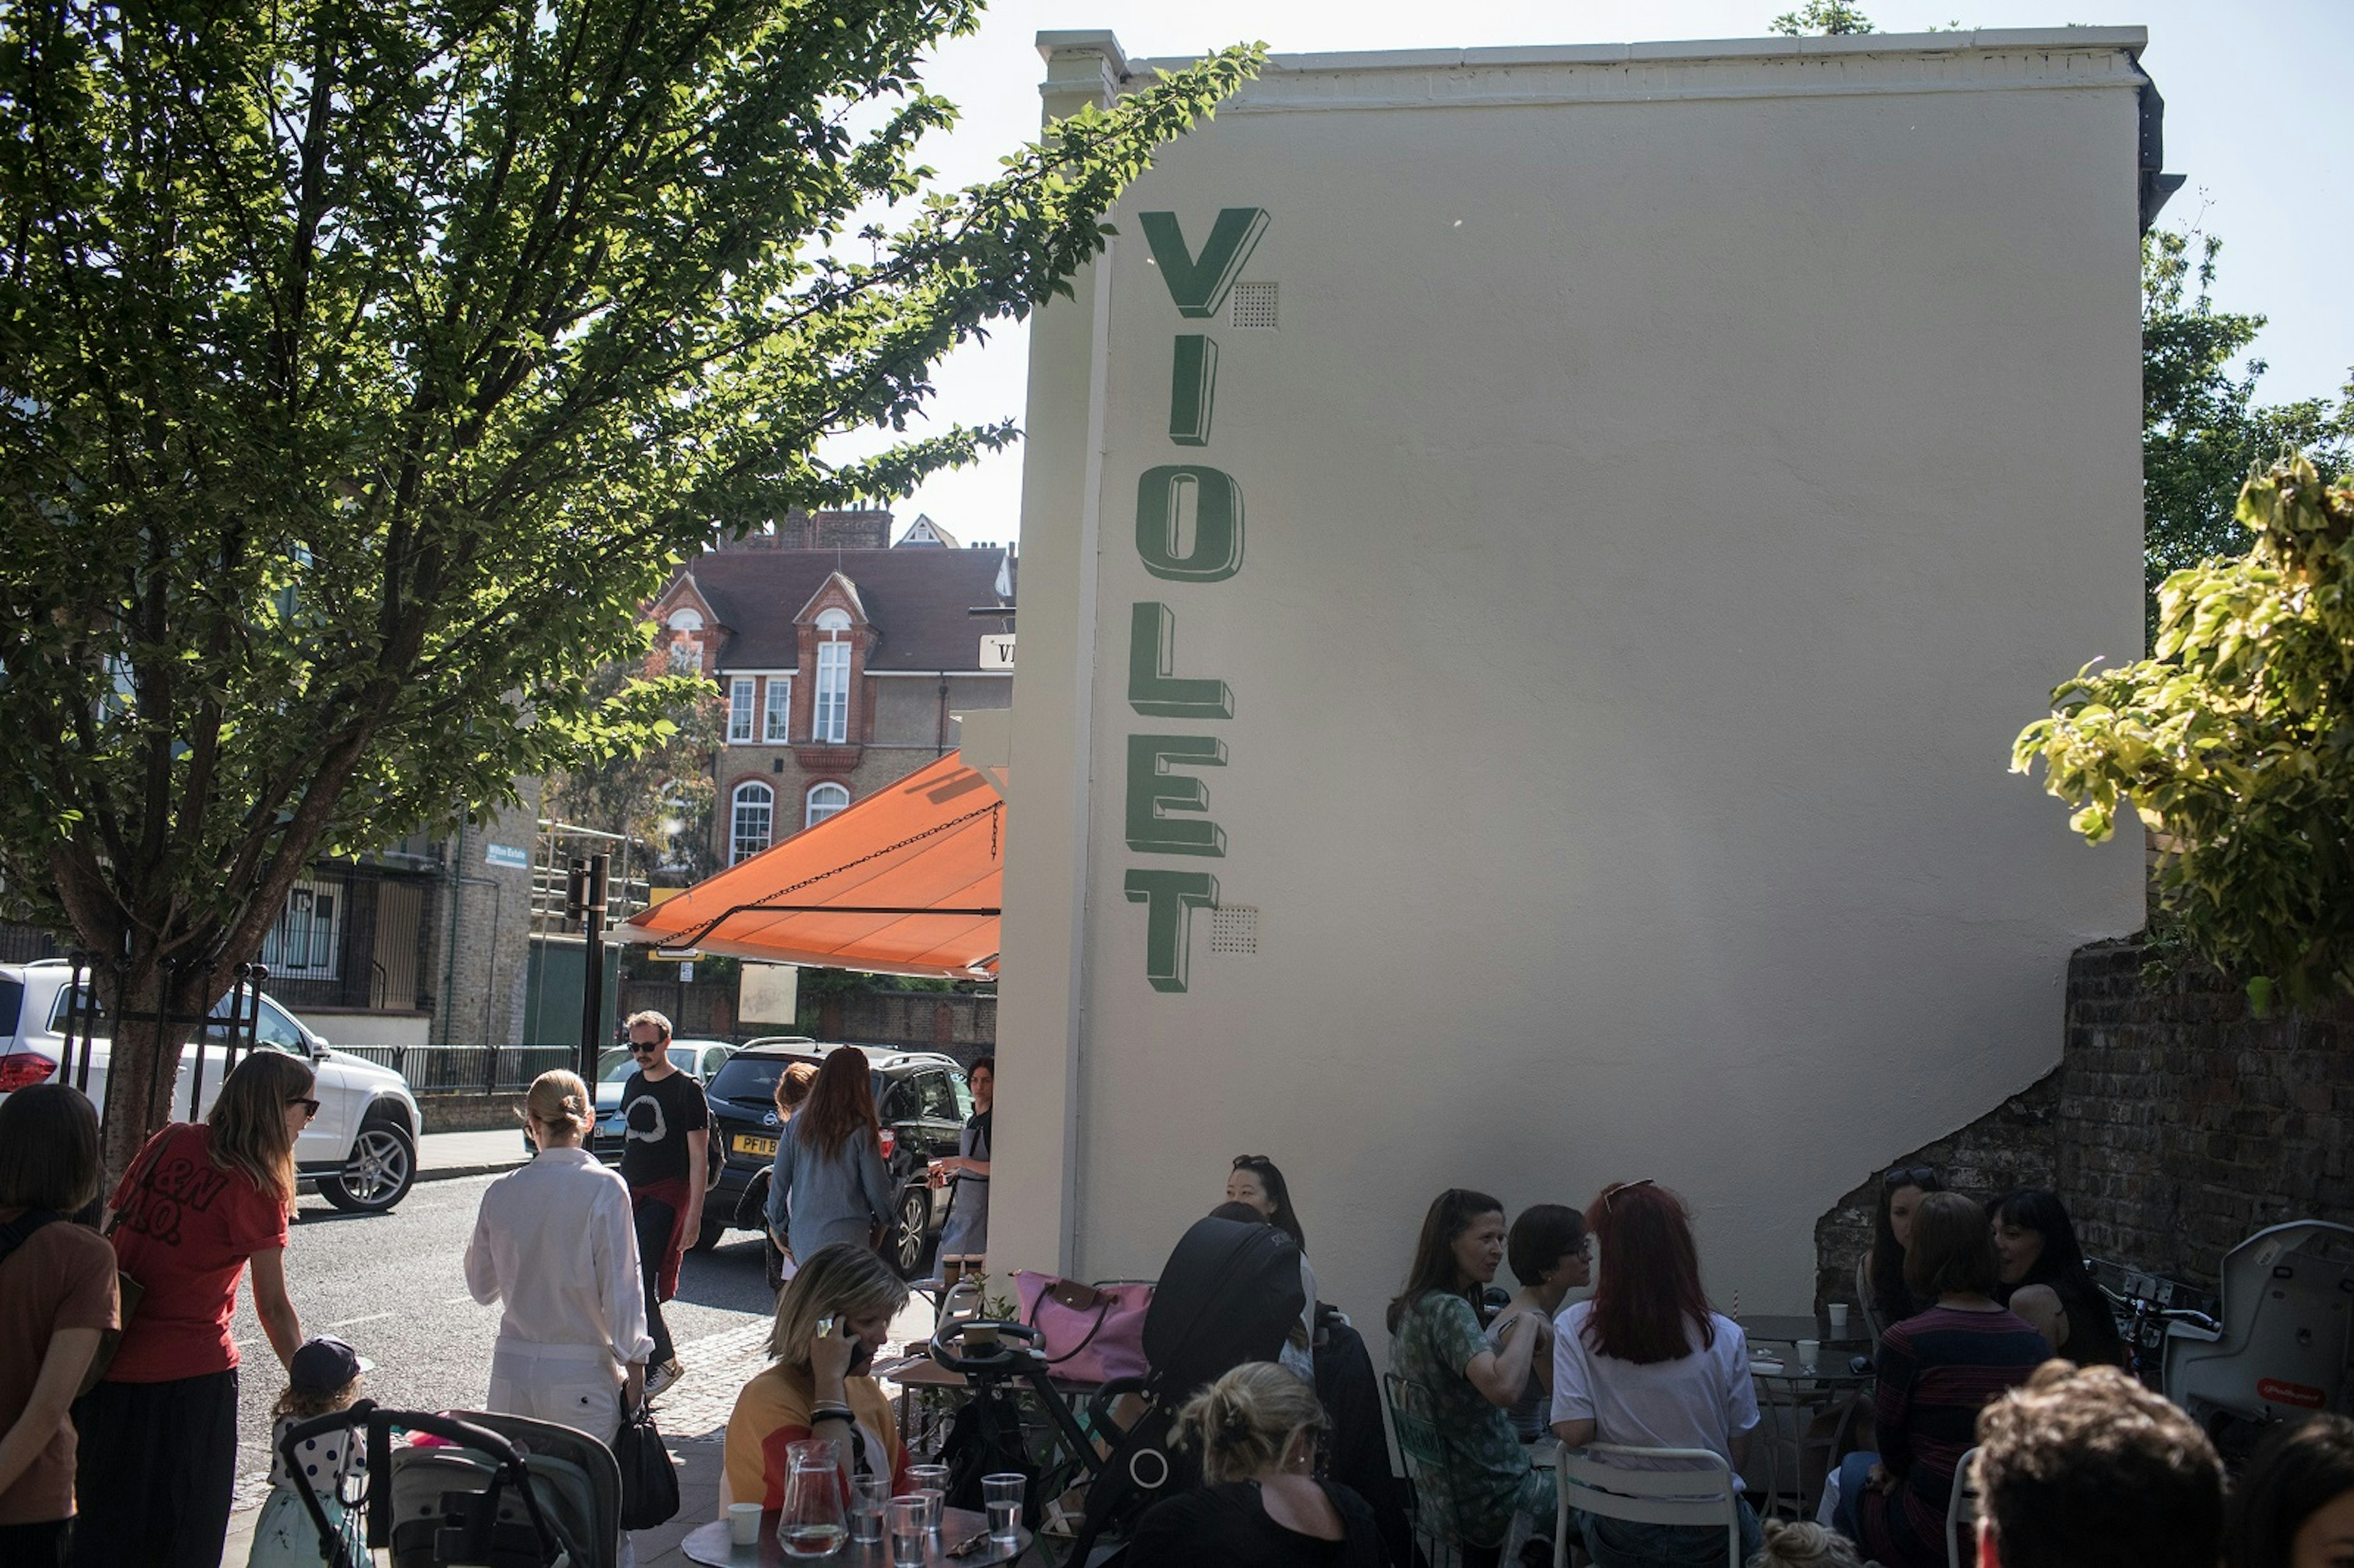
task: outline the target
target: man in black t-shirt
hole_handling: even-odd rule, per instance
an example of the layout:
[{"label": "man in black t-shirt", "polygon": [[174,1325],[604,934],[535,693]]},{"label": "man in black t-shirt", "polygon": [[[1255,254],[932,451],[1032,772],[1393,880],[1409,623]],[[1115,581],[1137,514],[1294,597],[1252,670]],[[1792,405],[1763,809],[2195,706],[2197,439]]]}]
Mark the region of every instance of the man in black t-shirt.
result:
[{"label": "man in black t-shirt", "polygon": [[663,1014],[652,1011],[636,1013],[628,1022],[630,1048],[638,1065],[620,1093],[625,1145],[619,1171],[630,1191],[643,1279],[648,1327],[654,1344],[645,1382],[648,1397],[663,1392],[684,1375],[659,1305],[675,1295],[679,1266],[687,1239],[699,1232],[707,1173],[709,1109],[701,1086],[669,1062],[670,1022]]}]

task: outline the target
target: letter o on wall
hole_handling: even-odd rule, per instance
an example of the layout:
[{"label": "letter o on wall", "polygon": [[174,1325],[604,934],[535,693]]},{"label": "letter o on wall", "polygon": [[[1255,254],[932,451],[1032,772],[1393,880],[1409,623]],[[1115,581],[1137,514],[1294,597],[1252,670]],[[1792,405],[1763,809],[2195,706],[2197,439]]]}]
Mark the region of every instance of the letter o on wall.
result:
[{"label": "letter o on wall", "polygon": [[[1244,507],[1239,486],[1225,471],[1202,464],[1154,466],[1140,475],[1137,496],[1136,545],[1143,564],[1150,573],[1163,579],[1203,582],[1222,580],[1235,575],[1242,562],[1244,547]],[[1189,499],[1194,514],[1190,546],[1181,540],[1181,525]]]}]

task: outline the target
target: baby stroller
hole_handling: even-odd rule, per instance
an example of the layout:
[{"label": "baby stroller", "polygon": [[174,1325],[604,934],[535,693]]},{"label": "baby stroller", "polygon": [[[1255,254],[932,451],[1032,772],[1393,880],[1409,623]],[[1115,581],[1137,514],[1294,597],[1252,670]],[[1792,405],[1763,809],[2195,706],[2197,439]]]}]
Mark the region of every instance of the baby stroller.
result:
[{"label": "baby stroller", "polygon": [[[365,1436],[368,1480],[365,1506],[368,1552],[387,1549],[396,1568],[618,1568],[620,1496],[620,1470],[607,1446],[572,1428],[540,1420],[474,1412],[437,1414],[384,1409],[366,1400],[291,1427],[278,1445],[291,1474],[302,1473],[297,1453],[302,1442],[343,1430]],[[315,1495],[300,1489],[330,1568],[361,1568]],[[428,1443],[392,1447],[396,1429],[424,1436]]]},{"label": "baby stroller", "polygon": [[[1204,1385],[1242,1362],[1276,1360],[1305,1305],[1297,1250],[1288,1237],[1271,1226],[1208,1218],[1194,1223],[1174,1248],[1158,1281],[1141,1331],[1149,1373],[1108,1382],[1089,1395],[1084,1425],[1053,1383],[1034,1328],[1000,1322],[996,1345],[983,1350],[964,1343],[965,1323],[944,1323],[929,1347],[936,1362],[968,1378],[981,1409],[1001,1408],[1009,1383],[1021,1381],[1033,1389],[1088,1474],[1085,1520],[1066,1563],[1084,1565],[1100,1538],[1122,1535],[1153,1501],[1200,1484],[1199,1459],[1172,1446],[1177,1409]],[[1143,1399],[1143,1411],[1123,1425],[1118,1408],[1129,1394]]]}]

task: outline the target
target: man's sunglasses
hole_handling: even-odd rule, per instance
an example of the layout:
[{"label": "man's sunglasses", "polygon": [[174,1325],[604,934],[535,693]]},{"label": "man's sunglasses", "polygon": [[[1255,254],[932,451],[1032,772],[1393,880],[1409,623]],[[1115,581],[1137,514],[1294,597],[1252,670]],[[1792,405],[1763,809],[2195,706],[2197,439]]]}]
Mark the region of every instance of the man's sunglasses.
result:
[{"label": "man's sunglasses", "polygon": [[1921,1165],[1892,1169],[1882,1177],[1883,1186],[1891,1192],[1908,1186],[1926,1188],[1938,1179],[1933,1167]]},{"label": "man's sunglasses", "polygon": [[289,1097],[287,1104],[291,1106],[299,1105],[304,1108],[308,1116],[314,1117],[320,1112],[322,1103],[318,1098],[302,1097]]}]

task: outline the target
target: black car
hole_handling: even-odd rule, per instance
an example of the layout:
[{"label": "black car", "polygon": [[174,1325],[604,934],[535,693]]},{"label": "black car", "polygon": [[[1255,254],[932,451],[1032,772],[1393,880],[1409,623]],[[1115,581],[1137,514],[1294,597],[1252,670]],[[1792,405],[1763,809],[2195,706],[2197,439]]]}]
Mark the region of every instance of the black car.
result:
[{"label": "black car", "polygon": [[[964,1070],[948,1054],[861,1045],[871,1067],[873,1087],[882,1128],[883,1152],[891,1181],[896,1216],[885,1253],[907,1278],[918,1277],[947,1216],[949,1189],[932,1190],[925,1179],[929,1160],[958,1153],[962,1125],[973,1108]],[[706,1086],[716,1144],[724,1150],[725,1160],[706,1205],[707,1212],[732,1213],[735,1226],[766,1233],[764,1214],[780,1123],[774,1106],[775,1085],[786,1067],[795,1062],[820,1063],[837,1045],[794,1041],[771,1044],[755,1041],[734,1054]],[[782,1258],[769,1243],[770,1283],[777,1284]]]}]

